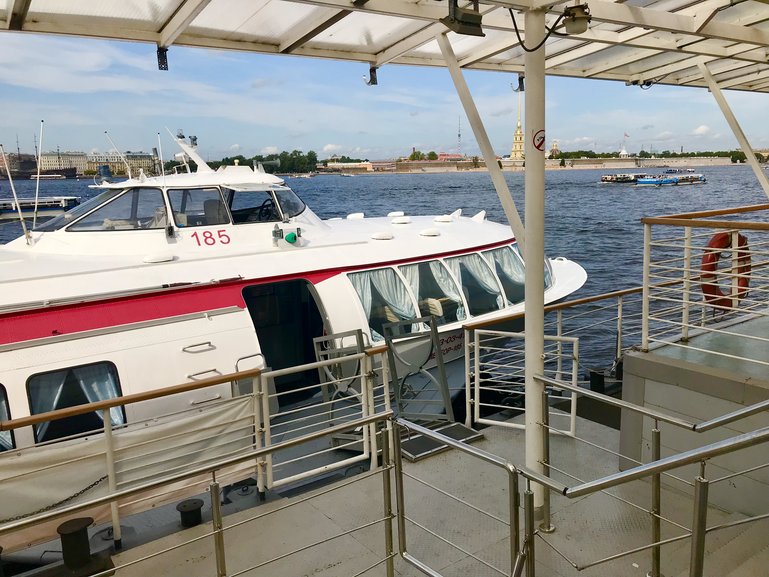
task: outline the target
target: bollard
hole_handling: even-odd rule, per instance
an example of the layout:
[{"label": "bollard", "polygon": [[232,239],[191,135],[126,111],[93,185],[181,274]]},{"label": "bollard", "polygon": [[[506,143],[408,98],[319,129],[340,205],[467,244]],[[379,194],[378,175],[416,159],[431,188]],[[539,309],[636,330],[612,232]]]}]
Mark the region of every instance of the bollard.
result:
[{"label": "bollard", "polygon": [[64,564],[67,569],[74,571],[83,567],[89,563],[91,559],[90,548],[87,529],[95,521],[90,517],[83,517],[68,520],[58,526],[57,531],[60,535]]},{"label": "bollard", "polygon": [[176,506],[176,510],[180,513],[181,525],[186,528],[193,527],[200,524],[202,521],[202,514],[203,500],[195,498],[191,498],[181,502]]}]

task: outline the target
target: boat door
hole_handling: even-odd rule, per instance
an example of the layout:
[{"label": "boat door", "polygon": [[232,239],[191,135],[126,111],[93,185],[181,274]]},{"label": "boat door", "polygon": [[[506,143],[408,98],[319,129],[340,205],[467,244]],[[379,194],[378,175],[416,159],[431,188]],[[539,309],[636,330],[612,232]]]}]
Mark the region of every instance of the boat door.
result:
[{"label": "boat door", "polygon": [[[243,290],[243,297],[253,323],[267,367],[274,370],[315,362],[313,339],[324,334],[324,317],[318,304],[319,300],[312,284],[303,279],[247,286]],[[313,395],[319,389],[299,390],[319,384],[318,370],[312,370],[276,378],[275,386],[280,406],[285,406]]]}]

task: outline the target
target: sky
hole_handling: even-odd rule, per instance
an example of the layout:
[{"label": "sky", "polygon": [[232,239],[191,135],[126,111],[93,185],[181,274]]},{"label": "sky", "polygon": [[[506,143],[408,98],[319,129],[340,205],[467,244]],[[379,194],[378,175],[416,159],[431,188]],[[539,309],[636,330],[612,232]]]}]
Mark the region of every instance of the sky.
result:
[{"label": "sky", "polygon": [[[0,142],[8,153],[16,150],[17,137],[22,152],[33,152],[44,119],[43,150],[111,151],[105,130],[121,151],[149,151],[158,145],[158,132],[167,157],[176,152],[165,128],[198,136],[199,153],[210,161],[241,154],[247,157],[284,151],[315,151],[322,160],[335,154],[381,161],[407,155],[413,150],[480,154],[447,69],[388,65],[378,71],[378,86],[367,86],[367,64],[176,47],[169,48],[169,71],[158,71],[154,45],[9,33],[0,35]],[[561,150],[618,151],[624,142],[628,152],[731,150],[739,146],[712,96],[706,90],[656,85],[647,91],[618,82],[548,77],[546,85],[547,147],[556,139]],[[464,74],[497,155],[510,154],[517,117],[518,95],[511,90],[518,76],[505,73],[467,70]],[[726,97],[753,148],[769,149],[769,95],[725,91]]]}]

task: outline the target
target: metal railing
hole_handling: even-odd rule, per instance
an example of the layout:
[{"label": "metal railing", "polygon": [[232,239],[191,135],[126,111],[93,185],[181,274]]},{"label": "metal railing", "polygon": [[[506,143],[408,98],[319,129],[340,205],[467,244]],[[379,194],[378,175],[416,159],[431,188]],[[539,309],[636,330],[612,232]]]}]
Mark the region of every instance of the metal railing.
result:
[{"label": "metal railing", "polygon": [[[624,351],[641,346],[642,334],[642,286],[545,306],[545,364],[549,375],[603,392],[616,389],[622,378],[622,358]],[[490,321],[465,323],[464,336],[466,374],[472,386],[465,389],[466,413],[465,425],[469,426],[482,413],[520,408],[522,401],[523,371],[523,341],[516,347],[510,338],[482,332],[496,329],[501,324],[523,321],[523,312]],[[474,334],[480,331],[483,336],[478,340]],[[522,333],[517,333],[514,339],[522,339]]]},{"label": "metal railing", "polygon": [[[472,418],[474,423],[524,429],[524,424],[497,418],[501,411],[523,414],[524,410],[525,335],[521,333],[478,329],[472,332],[471,352],[472,376]],[[556,379],[569,381],[577,388],[579,377],[579,341],[576,337],[545,336],[545,372]],[[569,409],[565,415],[560,412],[551,413],[552,418],[566,420],[560,431],[574,436],[576,428],[576,396],[570,394],[568,399]]]},{"label": "metal railing", "polygon": [[[261,494],[270,489],[296,484],[355,466],[362,470],[376,465],[373,421],[361,426],[359,421],[389,411],[387,363],[381,359],[388,349],[381,347],[360,353],[277,371],[244,371],[143,393],[110,399],[0,423],[0,430],[8,431],[96,411],[102,415],[104,428],[90,433],[0,453],[0,486],[5,494],[15,494],[0,505],[0,532],[6,552],[56,534],[53,524],[31,537],[21,530],[70,513],[83,502],[106,499],[116,549],[122,547],[121,516],[200,493],[208,487],[191,472],[211,463],[235,460],[218,468],[218,482],[233,483],[253,477]],[[118,426],[111,424],[110,409],[154,400],[193,390],[200,390],[230,382],[241,394],[230,399],[211,401],[184,411]],[[307,398],[299,403],[283,404],[271,383],[278,378],[310,372],[328,375],[323,369],[342,362],[358,364],[355,373],[344,375],[345,383],[356,382],[356,393],[339,399],[333,391],[341,378],[314,378],[315,383],[293,391]],[[143,492],[136,487],[155,487],[155,479],[178,478],[173,490]],[[98,521],[105,519],[103,509],[92,514]],[[306,440],[298,445],[293,442],[298,437]],[[130,493],[130,500],[119,500]]]},{"label": "metal railing", "polygon": [[[651,462],[643,464],[639,462],[631,469],[565,489],[563,495],[572,499],[599,491],[647,512],[651,519],[651,543],[601,559],[581,564],[568,560],[574,567],[581,570],[647,549],[652,553],[650,577],[661,576],[660,559],[660,546],[692,537],[690,577],[701,577],[704,557],[704,537],[706,533],[733,526],[736,523],[727,523],[707,528],[707,492],[710,485],[728,480],[769,466],[769,463],[762,463],[710,481],[706,480],[706,462],[710,459],[769,441],[769,426],[667,457],[661,458],[662,435],[659,424],[664,423],[696,433],[707,432],[769,410],[769,400],[736,410],[702,422],[694,422],[594,392],[585,390],[562,381],[541,375],[534,378],[549,388],[569,391],[574,395],[586,396],[606,404],[647,417],[653,422],[651,433]],[[694,515],[691,531],[663,516],[661,504],[661,478],[663,474],[674,480],[694,486]],[[630,481],[651,478],[651,501],[649,510],[609,493],[605,490]],[[674,469],[694,463],[700,464],[699,473],[691,483],[669,473]],[[665,540],[661,539],[661,521],[666,521],[684,530],[684,534]],[[546,471],[554,469],[547,441],[542,463]],[[627,457],[575,436],[576,441],[587,443],[592,447],[623,458]],[[541,424],[547,438],[551,432],[560,432],[550,427],[545,412]],[[550,529],[549,508],[544,508],[542,525]],[[769,513],[739,521],[743,523],[769,518]],[[568,476],[566,471],[558,471]]]},{"label": "metal railing", "polygon": [[[438,441],[506,472],[508,518],[500,517],[496,511],[482,510],[461,498],[447,493],[434,483],[406,472],[396,450],[396,485],[398,508],[399,548],[402,558],[430,577],[442,577],[441,573],[410,552],[407,522],[500,575],[521,576],[525,569],[527,577],[536,577],[534,538],[540,538],[575,569],[580,571],[647,550],[651,552],[651,577],[661,576],[660,547],[687,539],[691,539],[689,577],[702,577],[705,554],[704,544],[706,534],[748,523],[769,519],[769,513],[707,527],[707,495],[710,486],[733,476],[710,480],[706,479],[706,462],[710,459],[769,442],[769,426],[664,458],[660,456],[658,422],[663,422],[694,431],[704,431],[733,422],[769,408],[765,402],[700,423],[692,423],[664,413],[629,404],[605,395],[589,392],[593,398],[641,413],[655,421],[655,448],[652,462],[640,463],[628,470],[608,475],[592,481],[582,481],[568,485],[489,453],[401,419],[395,418],[397,440],[400,427]],[[641,507],[606,491],[633,481],[651,479],[652,497],[650,510],[642,509],[650,515],[652,522],[651,542],[598,559],[579,563],[562,553],[552,539],[546,539],[541,535],[552,530],[547,505],[542,510],[543,519],[539,529],[534,525],[535,512],[531,483],[537,483],[554,493],[572,500],[601,492],[637,508]],[[452,499],[453,504],[477,512],[507,528],[509,535],[508,566],[493,565],[471,552],[468,548],[441,536],[409,515],[404,495],[405,489],[404,478],[414,481]],[[666,518],[661,514],[660,476],[690,464],[700,464],[699,472],[690,484],[694,486],[694,506],[690,530],[671,520],[672,524],[683,530],[682,534],[666,539],[661,538],[660,522]],[[570,384],[539,376],[541,382],[553,387],[570,389]],[[517,503],[523,502],[524,532],[521,536]],[[524,480],[526,488],[520,500],[518,476]],[[744,474],[769,464],[763,464],[735,474]],[[551,428],[543,422],[543,434],[549,435]],[[550,456],[546,452],[543,464],[549,465]]]},{"label": "metal railing", "polygon": [[[748,362],[762,370],[769,365],[764,351],[769,350],[769,338],[765,336],[769,320],[769,221],[769,204],[758,205],[644,219],[644,318],[642,350],[662,345],[682,348],[717,359],[737,359]],[[726,352],[719,343],[720,335],[728,336],[732,345]]]}]

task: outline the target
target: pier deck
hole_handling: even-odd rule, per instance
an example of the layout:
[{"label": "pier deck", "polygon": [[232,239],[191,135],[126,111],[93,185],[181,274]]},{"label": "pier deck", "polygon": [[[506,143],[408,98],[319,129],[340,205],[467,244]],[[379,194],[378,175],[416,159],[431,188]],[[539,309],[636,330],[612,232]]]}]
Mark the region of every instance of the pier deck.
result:
[{"label": "pier deck", "polygon": [[[289,497],[272,496],[264,505],[224,517],[225,537],[228,576],[244,570],[247,575],[272,577],[386,575],[383,563],[365,572],[384,556],[384,542],[383,509],[382,475],[376,474],[338,490],[318,489],[311,499],[306,494]],[[509,543],[506,524],[482,515],[476,510],[459,504],[431,488],[431,484],[507,521],[507,479],[501,471],[452,449],[415,463],[404,462],[408,551],[446,577],[498,575],[509,571]],[[579,565],[651,542],[650,514],[602,493],[591,496],[571,500],[554,495],[552,502],[552,518],[556,531],[543,537]],[[741,563],[769,563],[769,551],[754,544],[769,527],[767,523],[724,530],[708,536],[707,547],[720,566],[732,559],[731,572],[717,573],[734,577],[756,575]],[[570,484],[599,477],[617,470],[616,458],[572,438],[558,436],[550,441],[553,467],[569,472],[572,477],[554,471],[553,477]],[[120,577],[147,575],[150,567],[153,573],[179,577],[216,575],[213,539],[209,536],[157,559],[141,562],[119,571]],[[524,432],[491,426],[485,429],[483,439],[472,445],[516,463],[523,463]],[[115,564],[121,565],[209,533],[211,516],[208,502],[204,509],[203,524],[115,555]],[[645,576],[650,567],[651,552],[644,551],[579,572],[588,577]],[[537,575],[560,577],[577,575],[573,567],[539,538],[536,543]],[[662,488],[662,516],[688,527],[692,521],[691,500],[673,487]],[[689,539],[662,548],[662,569],[666,576],[682,575],[689,563]],[[579,420],[578,436],[617,451],[620,437],[617,431],[589,421]],[[637,481],[609,492],[648,509],[651,487],[647,481]],[[412,577],[423,574],[396,556],[396,575]],[[709,526],[737,517],[711,506],[708,519]],[[245,570],[307,545],[305,551],[249,571]],[[662,522],[663,539],[685,532],[671,523]],[[739,550],[733,558],[722,546],[733,541]],[[429,531],[455,542],[462,550],[451,547]],[[747,530],[756,535],[746,541],[734,538]],[[243,521],[258,514],[258,520]],[[746,557],[744,547],[752,550]],[[474,557],[498,569],[488,567]]]}]

